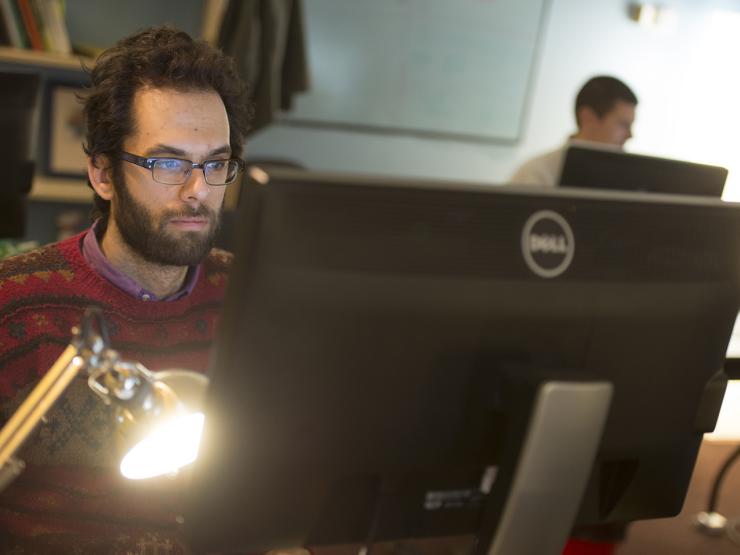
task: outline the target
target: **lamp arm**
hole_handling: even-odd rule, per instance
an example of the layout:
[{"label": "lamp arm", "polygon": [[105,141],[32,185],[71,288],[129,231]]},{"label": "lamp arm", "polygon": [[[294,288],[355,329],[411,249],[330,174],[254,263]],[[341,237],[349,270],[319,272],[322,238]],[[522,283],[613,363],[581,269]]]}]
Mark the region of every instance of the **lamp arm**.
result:
[{"label": "lamp arm", "polygon": [[[73,328],[73,340],[9,419],[0,431],[0,492],[25,468],[22,461],[16,460],[14,456],[45,415],[83,369],[96,369],[109,367],[117,362],[118,356],[116,352],[107,348],[107,337],[100,309],[96,307],[86,309],[81,329]],[[93,330],[96,320],[98,325],[97,333]]]},{"label": "lamp arm", "polygon": [[[80,328],[73,328],[73,340],[13,414],[0,431],[0,492],[21,473],[25,465],[15,455],[47,413],[81,372],[86,371],[88,386],[105,404],[116,406],[117,416],[124,424],[141,423],[147,418],[180,417],[185,404],[168,382],[175,381],[191,400],[201,395],[207,383],[205,376],[193,381],[192,375],[185,381],[182,375],[192,373],[174,371],[153,373],[140,363],[121,360],[118,353],[107,346],[109,342],[101,311],[97,306],[86,309]],[[186,443],[184,449],[175,450],[176,456],[164,457],[166,463],[156,468],[157,472],[171,472],[192,461],[197,454],[197,444],[202,428],[202,414],[199,419],[186,419],[195,442]],[[131,476],[138,477],[140,472],[134,456]]]},{"label": "lamp arm", "polygon": [[0,432],[0,467],[4,466],[34,429],[44,416],[66,389],[85,363],[78,350],[74,344],[70,344],[10,418]]},{"label": "lamp arm", "polygon": [[708,512],[715,512],[718,504],[720,488],[727,473],[734,463],[740,456],[740,446],[738,446],[726,460],[717,474],[713,484],[708,503]]}]

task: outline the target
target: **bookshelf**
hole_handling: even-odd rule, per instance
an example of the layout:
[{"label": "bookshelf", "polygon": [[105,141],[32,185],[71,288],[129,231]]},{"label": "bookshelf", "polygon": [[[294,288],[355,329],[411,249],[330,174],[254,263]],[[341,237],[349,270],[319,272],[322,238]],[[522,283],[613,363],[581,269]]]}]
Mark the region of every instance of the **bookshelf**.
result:
[{"label": "bookshelf", "polygon": [[31,191],[28,198],[33,201],[41,201],[71,203],[91,203],[93,194],[85,181],[78,178],[60,178],[37,174],[34,178]]},{"label": "bookshelf", "polygon": [[[37,174],[34,179],[28,199],[34,201],[69,203],[92,203],[93,194],[86,181],[79,178],[60,178]],[[228,186],[223,207],[227,210],[235,210],[238,204],[240,187],[240,183]]]},{"label": "bookshelf", "polygon": [[6,46],[0,46],[0,62],[7,64],[30,66],[39,68],[81,71],[83,66],[90,67],[95,63],[92,58],[70,55],[64,55],[50,52],[22,49]]},{"label": "bookshelf", "polygon": [[[82,67],[92,67],[94,59],[73,55],[65,55],[53,52],[24,49],[7,46],[0,46],[0,71],[29,71],[37,73],[42,77],[42,96],[44,96],[48,82],[82,81],[86,78]],[[44,175],[37,170],[28,199],[32,201],[46,201],[64,203],[91,203],[92,195],[84,180],[80,178],[61,178]],[[36,159],[37,168],[41,166],[45,130],[45,122],[48,117],[47,109],[42,97],[40,104],[40,113],[39,148]]]}]

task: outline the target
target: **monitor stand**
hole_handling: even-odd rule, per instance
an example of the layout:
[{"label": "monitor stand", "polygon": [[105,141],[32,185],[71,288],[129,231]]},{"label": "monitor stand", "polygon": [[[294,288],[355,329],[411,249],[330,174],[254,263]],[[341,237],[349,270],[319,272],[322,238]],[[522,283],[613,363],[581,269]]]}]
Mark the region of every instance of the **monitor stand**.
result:
[{"label": "monitor stand", "polygon": [[514,474],[512,484],[503,507],[499,522],[487,553],[491,555],[509,555],[517,553],[535,553],[539,555],[561,554],[575,520],[601,438],[612,395],[612,384],[605,382],[580,382],[548,381],[540,384],[525,438]]}]

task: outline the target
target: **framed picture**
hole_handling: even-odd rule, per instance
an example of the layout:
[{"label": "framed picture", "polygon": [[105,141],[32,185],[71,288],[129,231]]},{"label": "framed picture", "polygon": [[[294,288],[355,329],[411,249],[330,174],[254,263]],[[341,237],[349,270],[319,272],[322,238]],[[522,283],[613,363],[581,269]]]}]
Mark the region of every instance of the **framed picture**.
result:
[{"label": "framed picture", "polygon": [[43,156],[43,168],[46,174],[55,176],[74,177],[85,177],[87,173],[87,160],[82,145],[85,134],[85,123],[82,105],[76,95],[82,89],[80,84],[61,84],[49,83],[46,88],[44,118],[44,125],[45,145]]}]

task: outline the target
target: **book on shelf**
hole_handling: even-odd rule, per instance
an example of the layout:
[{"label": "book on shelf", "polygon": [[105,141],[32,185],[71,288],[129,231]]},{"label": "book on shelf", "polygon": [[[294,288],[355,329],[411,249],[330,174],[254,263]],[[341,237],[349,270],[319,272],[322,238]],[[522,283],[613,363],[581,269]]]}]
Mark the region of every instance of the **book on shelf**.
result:
[{"label": "book on shelf", "polygon": [[17,0],[17,2],[21,15],[24,27],[30,42],[31,49],[36,50],[43,51],[44,47],[43,43],[36,19],[33,13],[30,0]]},{"label": "book on shelf", "polygon": [[0,45],[8,46],[11,45],[10,31],[8,26],[6,25],[4,13],[0,7]]},{"label": "book on shelf", "polygon": [[71,54],[72,50],[66,25],[64,15],[64,7],[61,0],[30,0],[35,9],[34,12],[37,16],[43,39],[47,50],[53,52],[61,54]]},{"label": "book on shelf", "polygon": [[46,7],[47,17],[51,31],[55,51],[61,54],[72,54],[72,48],[65,18],[65,10],[63,0],[51,0],[47,2],[40,0],[42,4]]},{"label": "book on shelf", "polygon": [[28,0],[31,10],[32,15],[42,41],[42,50],[47,51],[54,51],[51,40],[49,27],[43,16],[42,12],[43,8],[42,4],[45,3],[38,0]]},{"label": "book on shelf", "polygon": [[65,19],[65,13],[64,0],[0,0],[0,44],[22,49],[29,49],[67,55],[73,53]]},{"label": "book on shelf", "polygon": [[2,25],[8,40],[3,44],[21,49],[26,49],[30,47],[30,43],[25,30],[19,7],[16,0],[0,0],[0,15],[2,18]]}]

